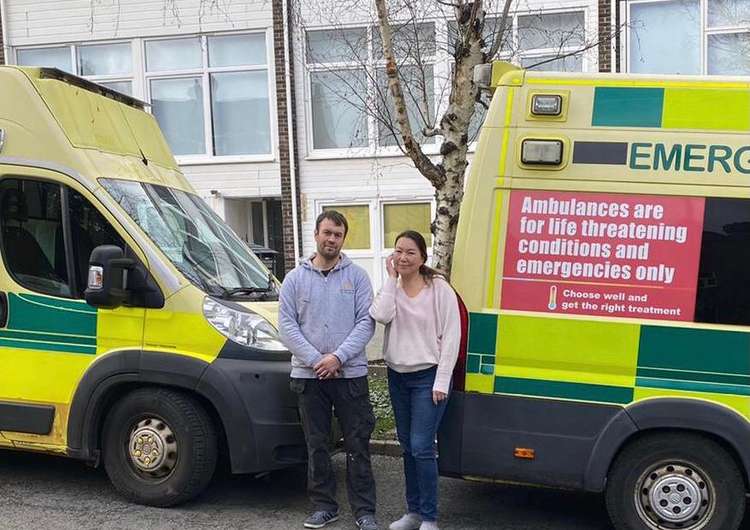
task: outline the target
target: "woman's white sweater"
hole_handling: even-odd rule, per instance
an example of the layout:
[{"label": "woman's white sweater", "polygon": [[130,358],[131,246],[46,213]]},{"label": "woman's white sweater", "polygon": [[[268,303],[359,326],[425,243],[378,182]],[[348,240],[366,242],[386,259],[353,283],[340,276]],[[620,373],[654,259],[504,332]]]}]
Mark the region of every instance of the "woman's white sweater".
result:
[{"label": "woman's white sweater", "polygon": [[437,372],[433,390],[447,393],[458,354],[460,339],[460,317],[456,295],[451,286],[445,280],[436,277],[430,282],[413,298],[409,297],[396,279],[389,277],[375,298],[370,309],[370,314],[376,321],[386,325],[386,331],[384,345],[384,359],[390,368],[401,373],[413,372],[437,365]]}]

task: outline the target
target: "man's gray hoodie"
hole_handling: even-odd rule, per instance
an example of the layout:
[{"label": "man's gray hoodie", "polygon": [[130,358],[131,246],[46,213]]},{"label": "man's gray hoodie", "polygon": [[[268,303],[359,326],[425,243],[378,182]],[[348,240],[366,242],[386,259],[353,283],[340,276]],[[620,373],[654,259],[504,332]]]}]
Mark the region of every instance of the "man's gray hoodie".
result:
[{"label": "man's gray hoodie", "polygon": [[355,264],[342,253],[338,264],[325,276],[312,265],[311,259],[306,260],[285,276],[280,295],[279,330],[282,341],[293,355],[291,376],[295,378],[317,378],[313,368],[325,353],[334,353],[342,363],[342,378],[353,378],[367,375],[367,361],[365,347],[374,335],[375,324],[368,312],[373,298],[372,286],[365,270]]}]

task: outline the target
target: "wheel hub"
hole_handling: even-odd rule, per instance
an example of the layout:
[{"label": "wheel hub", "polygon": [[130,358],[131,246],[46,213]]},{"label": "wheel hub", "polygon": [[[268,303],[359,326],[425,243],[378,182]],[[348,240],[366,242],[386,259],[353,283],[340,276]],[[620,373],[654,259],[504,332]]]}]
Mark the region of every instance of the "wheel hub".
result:
[{"label": "wheel hub", "polygon": [[638,482],[637,504],[641,517],[656,528],[675,529],[679,528],[687,530],[700,528],[713,510],[714,498],[712,485],[695,466],[676,464],[661,464],[644,474]]},{"label": "wheel hub", "polygon": [[140,421],[132,430],[129,438],[128,453],[131,462],[139,472],[154,476],[162,476],[170,473],[176,464],[177,450],[176,438],[170,427],[164,422],[157,418],[147,418]]}]

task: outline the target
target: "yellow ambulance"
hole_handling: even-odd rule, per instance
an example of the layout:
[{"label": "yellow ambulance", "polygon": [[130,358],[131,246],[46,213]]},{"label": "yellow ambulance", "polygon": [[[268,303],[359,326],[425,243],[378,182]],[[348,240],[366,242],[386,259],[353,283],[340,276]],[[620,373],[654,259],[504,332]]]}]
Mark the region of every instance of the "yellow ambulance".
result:
[{"label": "yellow ambulance", "polygon": [[225,454],[233,473],[260,473],[305,461],[305,448],[294,397],[288,387],[290,354],[279,341],[276,329],[278,285],[267,269],[194,192],[180,171],[156,123],[141,102],[58,70],[0,67],[0,77],[0,334],[0,447],[57,454],[103,465],[116,489],[135,502],[166,507],[194,497],[210,482],[219,454]]},{"label": "yellow ambulance", "polygon": [[745,514],[750,466],[750,81],[732,78],[534,72],[495,62],[491,70],[492,101],[478,143],[461,210],[452,279],[470,310],[468,356],[458,375],[439,438],[441,472],[446,475],[604,492],[613,527],[619,530],[737,530]]}]

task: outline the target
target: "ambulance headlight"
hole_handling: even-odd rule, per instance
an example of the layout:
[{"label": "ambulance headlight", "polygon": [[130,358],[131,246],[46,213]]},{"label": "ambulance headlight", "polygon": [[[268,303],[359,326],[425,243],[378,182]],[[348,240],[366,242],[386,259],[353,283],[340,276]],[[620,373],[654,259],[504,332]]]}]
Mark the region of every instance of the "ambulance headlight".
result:
[{"label": "ambulance headlight", "polygon": [[531,114],[538,116],[559,116],[562,111],[562,95],[544,94],[546,95],[537,94],[532,96]]},{"label": "ambulance headlight", "polygon": [[521,160],[523,164],[532,165],[561,165],[563,158],[563,142],[560,140],[537,140],[530,139],[522,141]]},{"label": "ambulance headlight", "polygon": [[256,313],[244,308],[240,310],[225,305],[209,297],[205,297],[203,305],[203,313],[208,322],[223,335],[229,339],[241,345],[271,351],[287,351],[286,347],[282,344],[277,331],[266,319]]}]

